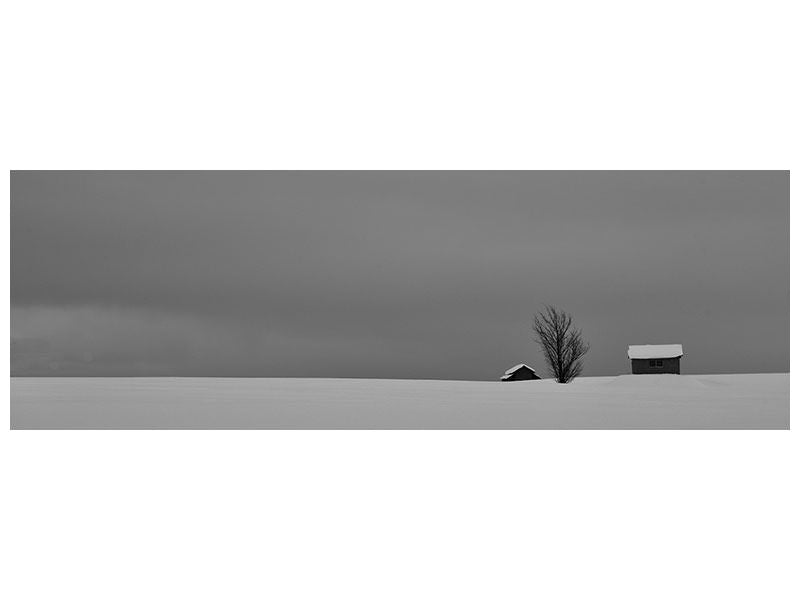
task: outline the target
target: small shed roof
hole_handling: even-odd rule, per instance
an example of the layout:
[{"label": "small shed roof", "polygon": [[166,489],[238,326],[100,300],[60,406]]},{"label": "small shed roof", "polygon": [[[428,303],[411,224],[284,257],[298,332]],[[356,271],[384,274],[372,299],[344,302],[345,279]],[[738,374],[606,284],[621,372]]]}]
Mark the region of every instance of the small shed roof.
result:
[{"label": "small shed roof", "polygon": [[524,367],[529,369],[535,373],[535,369],[523,363],[521,363],[505,371],[504,375],[508,376],[512,374],[520,369]]},{"label": "small shed roof", "polygon": [[628,348],[628,357],[631,359],[660,359],[681,357],[683,354],[682,344],[664,344],[662,345],[630,345]]}]

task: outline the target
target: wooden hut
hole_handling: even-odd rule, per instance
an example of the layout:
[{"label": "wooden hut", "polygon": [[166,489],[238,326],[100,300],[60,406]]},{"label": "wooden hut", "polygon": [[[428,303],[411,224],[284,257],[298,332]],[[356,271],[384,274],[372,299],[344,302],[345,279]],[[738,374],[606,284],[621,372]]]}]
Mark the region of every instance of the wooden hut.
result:
[{"label": "wooden hut", "polygon": [[680,374],[680,360],[683,355],[682,344],[667,344],[665,345],[632,345],[628,347],[628,356],[631,361],[632,374]]},{"label": "wooden hut", "polygon": [[536,373],[534,369],[524,364],[519,364],[507,370],[501,378],[501,381],[507,382],[508,381],[537,380],[541,378]]}]

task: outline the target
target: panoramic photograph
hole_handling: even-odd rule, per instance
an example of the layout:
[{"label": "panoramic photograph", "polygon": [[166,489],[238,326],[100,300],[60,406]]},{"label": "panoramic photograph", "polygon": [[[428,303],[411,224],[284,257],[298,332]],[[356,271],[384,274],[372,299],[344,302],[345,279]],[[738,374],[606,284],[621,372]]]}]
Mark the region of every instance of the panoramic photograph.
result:
[{"label": "panoramic photograph", "polygon": [[789,172],[773,171],[11,171],[11,348],[10,421],[12,429],[789,429]]},{"label": "panoramic photograph", "polygon": [[790,182],[798,162],[796,2],[655,2],[160,2],[131,4],[94,1],[7,3],[3,33],[6,119],[0,139],[7,161],[7,425],[0,428],[2,598],[16,600],[799,600],[800,435],[791,422],[800,323],[795,323],[799,215]]}]

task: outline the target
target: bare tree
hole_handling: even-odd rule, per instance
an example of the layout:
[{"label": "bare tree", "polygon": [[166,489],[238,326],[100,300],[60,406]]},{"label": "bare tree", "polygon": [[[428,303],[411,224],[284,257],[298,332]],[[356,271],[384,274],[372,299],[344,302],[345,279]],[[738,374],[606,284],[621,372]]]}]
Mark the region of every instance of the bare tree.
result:
[{"label": "bare tree", "polygon": [[546,360],[551,374],[558,383],[568,383],[582,372],[582,358],[588,353],[590,346],[583,340],[581,330],[574,329],[572,325],[572,315],[547,304],[544,309],[534,317],[533,329]]}]

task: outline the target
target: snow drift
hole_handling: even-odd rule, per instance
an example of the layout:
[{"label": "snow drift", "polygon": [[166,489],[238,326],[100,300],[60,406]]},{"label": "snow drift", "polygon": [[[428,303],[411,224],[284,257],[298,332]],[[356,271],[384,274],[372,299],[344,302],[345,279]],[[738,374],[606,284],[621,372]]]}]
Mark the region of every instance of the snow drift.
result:
[{"label": "snow drift", "polygon": [[785,429],[789,427],[789,374],[752,374],[748,375],[638,375],[580,378],[565,386],[548,380],[506,383],[426,380],[161,378],[11,378],[11,426],[15,429],[460,429]]}]

